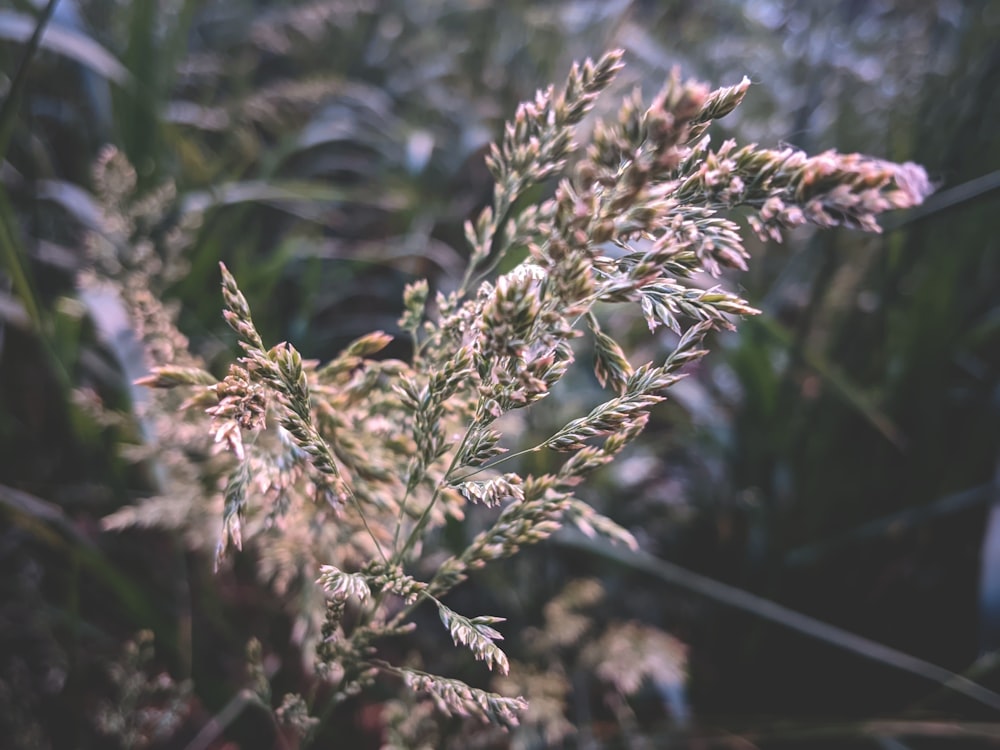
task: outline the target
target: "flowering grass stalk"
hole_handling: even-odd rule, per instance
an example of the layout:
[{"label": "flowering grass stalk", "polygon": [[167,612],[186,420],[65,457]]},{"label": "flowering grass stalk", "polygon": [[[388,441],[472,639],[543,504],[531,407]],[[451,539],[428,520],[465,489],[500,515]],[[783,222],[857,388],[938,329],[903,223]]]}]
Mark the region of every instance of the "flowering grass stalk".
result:
[{"label": "flowering grass stalk", "polygon": [[[455,644],[500,674],[509,670],[498,617],[460,615],[443,600],[470,572],[545,539],[565,524],[635,547],[632,535],[575,496],[575,488],[640,434],[652,409],[692,363],[705,355],[705,335],[757,312],[745,299],[700,279],[747,268],[741,228],[726,212],[739,208],[761,237],[779,239],[783,230],[805,223],[878,231],[879,212],[918,205],[931,189],[922,168],[830,152],[812,158],[792,149],[772,150],[726,142],[713,150],[706,129],[741,103],[750,81],[713,91],[673,74],[648,106],[637,92],[625,99],[617,114],[596,121],[589,143],[577,143],[576,129],[623,67],[621,51],[573,67],[563,88],[548,87],[520,106],[486,161],[496,181],[492,203],[464,227],[471,251],[465,276],[455,291],[432,294],[425,280],[407,286],[399,326],[413,341],[411,360],[373,359],[391,340],[381,331],[360,338],[325,366],[304,360],[289,342],[268,347],[255,328],[249,305],[228,270],[222,267],[225,314],[243,352],[220,383],[188,359],[159,365],[143,383],[158,388],[188,387],[188,406],[233,461],[219,492],[224,499],[217,559],[253,540],[261,562],[261,576],[273,582],[316,581],[302,616],[303,641],[314,645],[318,672],[333,685],[333,701],[355,695],[383,674],[427,695],[442,712],[514,726],[525,703],[380,658],[379,641],[412,630],[411,614],[418,606],[434,606]],[[547,451],[566,457],[552,473],[525,474],[512,470],[500,420],[547,397],[577,359],[572,342],[587,335],[594,349],[594,374],[608,399],[521,452]],[[653,332],[662,326],[676,332],[676,343],[661,361],[633,365],[621,345],[600,327],[601,309],[623,305],[633,308]],[[448,519],[462,519],[469,504],[496,510],[493,522],[470,538],[464,550],[441,559],[440,531]],[[550,199],[518,209],[530,186],[556,180]],[[495,276],[495,269],[517,249],[528,257],[507,274]]]}]

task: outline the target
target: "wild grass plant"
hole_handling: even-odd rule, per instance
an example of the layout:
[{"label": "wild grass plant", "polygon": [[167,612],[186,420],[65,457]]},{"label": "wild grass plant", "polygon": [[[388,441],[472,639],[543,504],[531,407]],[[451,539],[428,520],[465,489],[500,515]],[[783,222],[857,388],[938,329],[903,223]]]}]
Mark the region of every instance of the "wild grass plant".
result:
[{"label": "wild grass plant", "polygon": [[[220,381],[188,349],[176,326],[176,312],[158,302],[155,288],[182,267],[185,225],[162,231],[169,186],[135,201],[135,172],[122,154],[109,149],[96,167],[105,230],[92,246],[98,272],[82,281],[95,288],[111,280],[146,348],[151,373],[139,382],[152,389],[139,408],[146,438],[134,453],[154,466],[158,494],[109,516],[107,527],[156,526],[180,529],[193,547],[214,550],[217,567],[242,554],[252,555],[260,581],[292,601],[295,637],[324,690],[283,699],[281,716],[309,732],[334,706],[363,692],[397,685],[425,697],[443,715],[514,727],[529,704],[522,695],[495,692],[421,668],[434,660],[399,645],[412,636],[420,609],[432,608],[453,642],[494,673],[507,675],[511,662],[502,647],[503,617],[454,610],[448,595],[474,572],[548,538],[564,525],[635,548],[634,535],[580,500],[576,490],[592,473],[614,460],[642,431],[652,410],[705,352],[709,334],[757,311],[727,286],[725,272],[748,268],[741,216],[760,237],[780,240],[784,231],[806,223],[879,231],[875,218],[885,211],[918,205],[931,190],[922,168],[858,155],[711,143],[708,127],[740,105],[750,81],[715,90],[673,74],[649,103],[636,91],[614,113],[602,109],[588,130],[580,127],[623,66],[621,51],[573,67],[564,86],[547,88],[520,106],[486,161],[495,182],[491,203],[464,226],[470,253],[465,275],[453,286],[414,281],[405,290],[399,327],[409,339],[409,358],[380,357],[392,338],[381,330],[362,336],[327,363],[304,359],[291,342],[266,343],[234,275],[221,265],[224,314],[241,350]],[[605,392],[604,400],[532,445],[512,442],[522,413],[558,389],[571,368],[579,368],[580,338],[593,348],[593,375]],[[671,346],[654,360],[636,364],[602,325],[601,318],[616,308],[643,318],[650,331],[672,330]],[[433,730],[389,719],[399,747]],[[552,471],[526,471],[523,457],[543,453],[551,457]],[[626,640],[663,651],[659,637],[631,630]],[[459,524],[464,537],[458,546],[449,530],[468,517],[483,525]],[[555,717],[566,691],[548,690]],[[638,689],[634,679],[619,678],[623,694]],[[408,697],[385,715],[403,717]]]},{"label": "wild grass plant", "polygon": [[[249,2],[147,3],[61,0],[12,103],[15,122],[0,174],[5,280],[26,272],[0,291],[0,566],[8,570],[0,611],[0,729],[17,746],[96,746],[92,693],[104,693],[108,705],[173,704],[147,679],[118,680],[122,667],[193,679],[177,744],[205,728],[247,745],[260,707],[291,717],[324,700],[328,685],[295,665],[314,654],[313,581],[304,575],[258,580],[260,537],[210,572],[233,454],[217,453],[203,420],[178,418],[189,389],[153,395],[124,385],[146,373],[144,354],[130,345],[132,321],[115,316],[115,264],[77,282],[85,227],[102,233],[104,213],[136,224],[112,243],[169,258],[162,232],[187,213],[180,262],[160,280],[146,273],[153,303],[174,299],[196,366],[223,377],[232,358],[217,308],[220,258],[233,271],[267,345],[283,340],[322,362],[366,330],[383,329],[395,337],[376,357],[411,361],[409,337],[396,326],[403,275],[427,276],[430,290],[452,291],[464,269],[461,221],[490,198],[491,176],[474,151],[526,94],[587,50],[626,46],[630,68],[617,78],[653,91],[673,63],[708,80],[760,80],[745,104],[711,131],[769,143],[784,139],[811,153],[833,145],[922,162],[945,187],[919,210],[883,221],[887,235],[801,230],[783,247],[748,240],[750,272],[721,279],[762,310],[733,333],[710,338],[714,355],[692,365],[623,457],[575,488],[575,494],[636,534],[642,553],[565,533],[476,572],[443,601],[456,612],[501,615],[510,672],[500,677],[457,648],[430,603],[412,610],[413,633],[377,642],[381,659],[530,700],[509,743],[612,741],[641,741],[684,714],[657,702],[683,660],[664,630],[690,646],[690,673],[680,679],[700,734],[712,723],[755,743],[773,716],[783,719],[774,739],[813,731],[816,713],[828,711],[842,736],[867,734],[851,717],[893,716],[885,740],[939,730],[920,723],[930,713],[956,720],[950,732],[983,731],[959,720],[983,715],[949,690],[929,697],[923,684],[788,635],[794,612],[768,619],[714,607],[709,589],[693,586],[698,572],[907,652],[960,672],[988,645],[993,536],[981,514],[995,493],[997,345],[989,174],[995,168],[996,17],[988,3],[880,4],[567,2],[563,3]],[[442,745],[434,704],[385,677],[323,719],[316,743],[349,729]],[[502,417],[503,445],[514,449],[538,443],[601,401],[589,334],[573,341],[576,360],[551,396]],[[87,169],[105,142],[115,142],[136,166],[136,192],[144,197],[169,174],[178,187],[157,215],[127,217],[130,202],[101,207]],[[659,361],[674,341],[665,329],[649,335],[633,307],[600,304],[593,313],[632,362]],[[0,13],[0,98],[20,67],[42,6],[20,0]],[[441,555],[458,555],[499,510],[471,504],[434,534]],[[150,494],[157,532],[101,533],[94,519]],[[142,627],[156,631],[156,662],[108,667],[124,638]],[[540,449],[499,467],[522,475],[555,473],[564,454]],[[251,634],[264,643],[249,683],[238,665]],[[553,180],[527,191],[515,211],[551,196]],[[528,250],[518,247],[488,278],[508,273]],[[646,573],[669,562],[681,564],[672,581]],[[110,717],[103,727],[142,728],[131,716]],[[650,667],[637,694],[625,695],[642,665]],[[990,684],[988,651],[974,679]],[[606,592],[570,580],[595,575]],[[99,162],[126,169],[110,150]]]}]

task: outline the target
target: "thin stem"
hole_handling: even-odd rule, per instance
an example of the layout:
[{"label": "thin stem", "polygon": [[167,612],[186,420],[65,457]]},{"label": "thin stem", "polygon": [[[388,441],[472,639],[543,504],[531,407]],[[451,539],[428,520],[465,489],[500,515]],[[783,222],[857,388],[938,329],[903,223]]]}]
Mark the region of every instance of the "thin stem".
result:
[{"label": "thin stem", "polygon": [[426,600],[430,600],[441,603],[434,595],[429,593],[429,590],[438,576],[436,574],[428,584],[428,590],[419,594],[417,599],[412,603],[404,605],[391,619],[386,622],[385,629],[391,629],[396,627],[406,619],[413,610]]},{"label": "thin stem", "polygon": [[408,483],[407,489],[401,501],[399,512],[397,517],[392,546],[394,553],[398,547],[401,530],[406,513],[406,504],[410,496],[412,483]]},{"label": "thin stem", "polygon": [[232,724],[248,706],[260,707],[266,713],[274,729],[276,746],[284,750],[288,750],[289,746],[270,706],[264,704],[258,696],[248,689],[243,689],[229,700],[225,706],[208,721],[190,743],[186,746],[185,750],[203,750],[211,746],[225,730],[228,726]]},{"label": "thin stem", "polygon": [[[503,258],[503,253],[498,253],[501,227],[508,217],[512,206],[519,196],[518,192],[511,195],[500,193],[495,200],[493,221],[491,222],[493,229],[489,250],[483,257],[482,261],[487,261],[490,257],[494,257],[493,262],[480,272],[476,279],[478,283],[495,268]],[[467,267],[461,283],[459,289],[463,296],[468,292],[469,286],[478,264],[470,263]]]},{"label": "thin stem", "polygon": [[491,463],[474,469],[468,473],[454,479],[457,482],[462,482],[473,476],[485,471],[489,470],[505,462],[521,456],[535,452],[547,446],[547,441],[535,446],[506,455]]},{"label": "thin stem", "polygon": [[0,212],[6,220],[0,222],[0,257],[7,268],[15,291],[20,299],[35,331],[40,331],[42,326],[40,311],[37,304],[32,282],[25,266],[21,261],[21,256],[14,234],[16,225],[13,220],[2,186],[0,186]]},{"label": "thin stem", "polygon": [[402,549],[395,553],[393,557],[393,562],[400,563],[404,560],[405,556],[416,542],[429,520],[431,512],[440,494],[442,487],[450,482],[451,474],[455,469],[467,443],[475,422],[473,422],[467,429],[454,455],[444,476],[435,489],[431,498],[408,537]]},{"label": "thin stem", "polygon": [[349,496],[354,505],[363,524],[374,545],[380,556],[387,565],[391,563],[386,555],[374,534],[368,522],[359,500],[350,487],[345,482],[344,486],[347,488]]},{"label": "thin stem", "polygon": [[41,39],[59,0],[50,0],[39,16],[33,33],[26,46],[13,77],[6,97],[0,107],[0,160],[5,156],[13,128],[14,119],[20,103],[21,95],[27,83],[27,70],[40,45]]}]

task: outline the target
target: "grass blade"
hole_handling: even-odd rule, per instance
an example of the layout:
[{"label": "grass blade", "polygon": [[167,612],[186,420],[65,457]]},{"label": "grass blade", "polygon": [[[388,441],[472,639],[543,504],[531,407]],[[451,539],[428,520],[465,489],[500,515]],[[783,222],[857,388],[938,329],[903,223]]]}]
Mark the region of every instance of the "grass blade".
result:
[{"label": "grass blade", "polygon": [[965,677],[932,663],[801,613],[752,593],[701,575],[641,551],[634,551],[609,544],[600,539],[590,539],[574,533],[560,533],[553,538],[561,545],[587,551],[639,571],[718,602],[741,610],[862,657],[920,677],[966,696],[1000,712],[1000,695]]},{"label": "grass blade", "polygon": [[[44,28],[38,42],[38,46],[54,53],[73,60],[97,74],[121,86],[129,86],[131,78],[126,68],[110,51],[85,34],[57,23],[53,23]],[[37,23],[29,16],[11,11],[0,11],[0,39],[21,42],[31,39]]]}]

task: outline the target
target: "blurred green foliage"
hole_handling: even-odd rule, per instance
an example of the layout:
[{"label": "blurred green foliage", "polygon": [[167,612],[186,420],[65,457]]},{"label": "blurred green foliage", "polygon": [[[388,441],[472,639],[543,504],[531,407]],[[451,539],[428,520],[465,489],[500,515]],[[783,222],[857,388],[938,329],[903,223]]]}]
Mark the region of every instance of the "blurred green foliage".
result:
[{"label": "blurred green foliage", "polygon": [[[185,274],[168,290],[195,349],[218,367],[230,356],[216,285],[219,259],[236,271],[267,339],[292,339],[305,355],[327,359],[344,343],[374,328],[394,329],[403,283],[417,275],[447,287],[463,267],[462,222],[490,198],[483,150],[521,99],[563,74],[571,61],[616,45],[627,49],[633,83],[655,89],[671,66],[723,85],[748,74],[757,86],[727,127],[743,139],[863,152],[924,164],[939,184],[938,195],[874,240],[848,231],[794,236],[786,247],[757,247],[752,272],[740,281],[766,314],[720,342],[720,350],[660,415],[628,460],[592,489],[596,506],[643,535],[648,551],[960,672],[982,656],[977,677],[1000,686],[984,650],[999,642],[991,616],[998,598],[979,566],[1000,543],[983,523],[996,490],[1000,422],[1000,254],[994,224],[1000,184],[1000,50],[1000,9],[988,0],[808,3],[801,0],[663,2],[566,0],[554,3],[361,0],[314,2],[62,0],[32,55],[29,40],[44,20],[42,5],[18,0],[0,13],[0,251],[0,515],[0,555],[5,571],[0,619],[0,730],[19,747],[105,747],[90,717],[96,695],[115,697],[105,666],[140,627],[156,632],[162,669],[195,682],[186,724],[172,742],[182,748],[243,684],[243,647],[254,634],[283,658],[279,684],[300,688],[280,609],[252,588],[247,570],[220,581],[167,534],[101,535],[97,519],[150,490],[150,477],[121,458],[117,448],[136,439],[134,423],[99,424],[73,393],[91,391],[126,415],[134,395],[124,374],[134,367],[73,281],[85,262],[83,233],[98,228],[88,171],[104,142],[122,147],[147,188],[170,177],[177,185],[176,215],[204,212]],[[913,681],[672,589],[666,597],[651,578],[552,545],[483,577],[480,594],[510,601],[524,625],[542,624],[541,606],[574,574],[598,575],[620,613],[667,628],[690,646],[690,700],[698,732],[740,731],[761,747],[784,741],[862,743],[891,735],[852,721],[888,714],[919,735],[918,719],[997,719]],[[602,716],[579,709],[579,746],[602,739]],[[228,737],[249,747],[258,725],[247,710]],[[348,731],[373,739],[362,706]],[[651,711],[650,733],[672,726],[659,707]],[[645,333],[614,319],[615,332],[638,342]]]}]

